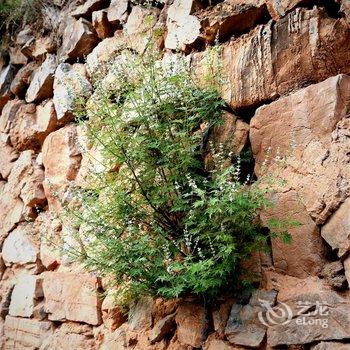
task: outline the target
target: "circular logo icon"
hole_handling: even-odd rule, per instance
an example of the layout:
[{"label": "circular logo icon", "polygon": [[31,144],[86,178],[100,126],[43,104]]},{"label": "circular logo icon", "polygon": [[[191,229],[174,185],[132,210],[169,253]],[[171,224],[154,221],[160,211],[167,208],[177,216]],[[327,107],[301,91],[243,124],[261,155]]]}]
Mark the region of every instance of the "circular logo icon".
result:
[{"label": "circular logo icon", "polygon": [[261,306],[267,311],[260,311],[258,314],[259,321],[266,326],[281,325],[287,324],[291,321],[293,317],[293,313],[291,309],[286,303],[280,302],[277,306],[273,307],[271,306],[270,302],[263,300],[259,299]]}]

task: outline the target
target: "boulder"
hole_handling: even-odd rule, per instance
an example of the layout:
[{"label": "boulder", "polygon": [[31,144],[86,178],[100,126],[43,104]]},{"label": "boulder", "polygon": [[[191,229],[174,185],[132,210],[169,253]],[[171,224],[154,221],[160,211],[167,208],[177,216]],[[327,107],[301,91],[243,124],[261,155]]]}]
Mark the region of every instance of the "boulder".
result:
[{"label": "boulder", "polygon": [[237,302],[232,305],[231,311],[226,325],[225,332],[226,337],[233,345],[246,346],[256,348],[261,345],[265,337],[266,331],[266,327],[259,319],[259,314],[261,314],[274,305],[276,300],[277,293],[274,291],[257,290],[253,294],[248,304],[243,305],[242,303]]},{"label": "boulder", "polygon": [[39,150],[48,134],[56,129],[58,125],[56,114],[52,100],[49,100],[37,106],[34,104],[25,104],[21,105],[17,112],[16,117],[9,132],[12,145],[19,151],[23,151],[28,149]]},{"label": "boulder", "polygon": [[11,193],[8,186],[4,185],[1,196],[0,201],[0,245],[4,239],[11,230],[20,222],[24,221],[24,211],[25,213],[23,201],[19,198],[15,198]]},{"label": "boulder", "polygon": [[102,40],[113,35],[113,27],[111,24],[108,20],[107,11],[105,10],[99,10],[101,11],[96,11],[92,13],[92,24],[99,38]]},{"label": "boulder", "polygon": [[128,36],[131,36],[135,34],[139,34],[148,32],[152,27],[156,24],[159,13],[159,11],[155,9],[149,9],[139,6],[133,6],[130,14],[124,27],[125,34]]},{"label": "boulder", "polygon": [[77,143],[77,129],[75,125],[71,124],[52,133],[45,139],[42,150],[42,157],[45,170],[45,178],[44,185],[45,193],[47,196],[50,209],[60,210],[60,204],[57,197],[63,199],[64,194],[68,187],[71,181],[75,179],[79,169],[81,161],[81,155]]},{"label": "boulder", "polygon": [[108,7],[107,14],[108,21],[115,26],[118,27],[126,22],[128,15],[128,6],[129,0],[111,0],[110,6]]},{"label": "boulder", "polygon": [[16,99],[13,100],[9,101],[8,101],[4,107],[0,116],[0,131],[4,133],[8,133],[12,127],[12,126],[14,122],[18,111],[21,106],[24,105],[24,101]]},{"label": "boulder", "polygon": [[101,306],[103,323],[105,327],[107,327],[108,330],[113,331],[120,327],[123,323],[127,321],[127,318],[121,307],[116,304],[114,294],[110,292],[106,296],[103,301]]},{"label": "boulder", "polygon": [[191,346],[195,348],[201,347],[203,342],[205,339],[209,324],[208,323],[209,321],[207,317],[206,311],[204,307],[190,302],[184,302],[179,305],[177,312],[175,320],[177,325],[177,338],[180,343]]},{"label": "boulder", "polygon": [[97,36],[95,31],[90,22],[82,18],[76,21],[70,26],[66,27],[63,37],[63,41],[58,53],[61,61],[74,61],[82,58],[90,53],[94,48],[97,44],[99,40]]},{"label": "boulder", "polygon": [[152,319],[153,299],[150,297],[144,298],[134,302],[130,309],[128,317],[129,329],[133,332],[149,329],[152,325]]},{"label": "boulder", "polygon": [[101,302],[98,289],[100,285],[99,279],[86,274],[77,274],[61,272],[43,272],[43,289],[45,300],[44,310],[49,314],[49,320],[58,321],[63,321],[68,320],[78,322],[82,322],[93,325],[99,325],[101,322]]},{"label": "boulder", "polygon": [[41,166],[36,161],[34,152],[30,150],[21,153],[19,157],[14,164],[3,192],[9,194],[15,199],[19,197],[28,208],[33,208],[37,206],[42,206],[46,201],[45,194],[43,188],[44,172]]},{"label": "boulder", "polygon": [[5,337],[4,342],[4,349],[39,349],[43,342],[53,331],[53,326],[51,322],[47,321],[38,321],[40,320],[22,318],[18,317],[6,316],[4,327],[4,333]]},{"label": "boulder", "polygon": [[205,154],[205,162],[209,168],[212,163],[212,156],[210,148],[210,144],[212,143],[215,152],[218,152],[221,147],[224,152],[224,156],[228,158],[230,153],[237,155],[241,152],[246,144],[248,139],[249,129],[249,125],[245,122],[234,115],[228,112],[224,112],[222,117],[223,123],[208,130],[204,130],[205,134],[209,130],[206,145],[203,150]]},{"label": "boulder", "polygon": [[108,350],[112,349],[119,350],[126,350],[128,347],[126,338],[126,334],[125,330],[121,327],[114,332],[112,333],[107,333],[107,334],[103,336],[103,341],[101,345],[100,350]]},{"label": "boulder", "polygon": [[149,339],[152,344],[161,341],[164,337],[169,335],[174,330],[176,326],[175,319],[175,313],[167,316],[157,322],[152,329],[149,336]]},{"label": "boulder", "polygon": [[326,279],[326,280],[331,287],[336,290],[342,290],[348,287],[347,280],[345,274],[344,267],[341,261],[335,261],[326,264],[321,272],[321,276]]},{"label": "boulder", "polygon": [[26,65],[28,60],[26,56],[21,52],[21,48],[19,47],[10,47],[9,50],[10,56],[10,60],[11,64],[16,65]]},{"label": "boulder", "polygon": [[30,235],[31,229],[31,225],[21,224],[10,233],[3,243],[2,253],[2,257],[4,262],[6,266],[10,266],[13,264],[23,265],[30,264],[35,264],[37,260],[38,254],[38,245]]},{"label": "boulder", "polygon": [[332,248],[332,249],[336,251],[339,257],[342,257],[346,255],[346,253],[350,251],[350,219],[349,215],[350,205],[350,197],[345,202],[341,204],[338,210],[332,215],[327,223],[322,227],[321,231],[321,235]]},{"label": "boulder", "polygon": [[53,97],[53,88],[54,74],[57,66],[56,59],[56,55],[48,54],[44,62],[34,73],[25,98],[27,103],[39,102],[45,99]]},{"label": "boulder", "polygon": [[86,76],[85,66],[82,64],[77,64],[71,65],[66,63],[62,63],[57,67],[54,82],[54,92],[53,101],[54,103],[58,121],[62,123],[73,120],[74,118],[74,110],[76,107],[77,101],[83,100],[87,98],[91,95],[92,89],[91,83],[89,81]]},{"label": "boulder", "polygon": [[57,218],[49,211],[44,211],[39,214],[34,223],[34,234],[40,237],[40,260],[44,267],[48,270],[53,270],[57,268],[60,263],[60,255],[61,237],[62,224],[59,218]]},{"label": "boulder", "polygon": [[6,269],[2,275],[2,279],[0,283],[0,291],[1,295],[0,300],[0,322],[4,320],[6,316],[9,312],[9,307],[10,305],[12,292],[16,282],[16,279],[14,271],[9,269]]},{"label": "boulder", "polygon": [[110,1],[108,0],[87,0],[84,4],[77,7],[71,14],[74,18],[78,19],[82,17],[87,19],[91,18],[91,16],[94,11],[98,11],[103,9],[107,7],[108,6]]},{"label": "boulder", "polygon": [[216,308],[212,311],[212,315],[213,325],[215,332],[221,337],[225,336],[224,335],[225,328],[229,317],[233,302],[233,300],[229,299],[228,300],[222,303]]},{"label": "boulder", "polygon": [[[350,29],[343,18],[339,19],[330,18],[324,10],[316,8],[309,10],[302,8],[298,8],[274,24],[270,21],[267,25],[257,26],[247,34],[225,44],[218,56],[222,61],[217,67],[226,82],[222,87],[222,95],[233,109],[244,109],[255,107],[309,84],[321,81],[340,72],[349,74],[350,68],[348,53],[350,44]],[[193,65],[199,77],[204,75],[208,67],[207,61],[208,51],[192,55]],[[340,39],[334,42],[334,36]]]},{"label": "boulder", "polygon": [[39,350],[60,350],[64,349],[85,350],[95,350],[96,348],[95,341],[93,337],[93,333],[90,326],[71,322],[64,323],[58,328],[48,337],[44,340]]},{"label": "boulder", "polygon": [[185,51],[188,48],[194,45],[197,41],[200,33],[201,25],[199,19],[192,14],[198,9],[201,9],[203,5],[199,1],[195,0],[185,1],[187,0],[176,0],[169,6],[166,26],[167,24],[167,35],[165,39],[165,48],[174,50],[181,49]]},{"label": "boulder", "polygon": [[35,40],[31,54],[31,58],[32,57],[36,60],[43,60],[46,56],[47,54],[51,54],[55,53],[56,49],[56,44],[54,40],[49,36],[45,37],[41,37]]},{"label": "boulder", "polygon": [[[302,278],[311,275],[317,275],[322,269],[324,262],[324,249],[319,228],[312,219],[301,202],[297,192],[293,189],[285,192],[277,192],[273,194],[271,200],[273,205],[261,211],[261,217],[268,227],[269,219],[278,220],[292,220],[298,222],[297,226],[291,226],[286,229],[291,236],[291,242],[285,244],[280,237],[272,238],[272,253],[274,266],[277,271],[283,272],[289,275]],[[276,229],[277,233],[283,234]]]},{"label": "boulder", "polygon": [[343,75],[337,75],[317,84],[312,85],[288,96],[261,107],[257,110],[250,124],[250,139],[255,160],[255,173],[259,176],[269,173],[273,173],[285,181],[284,191],[294,188],[303,205],[316,224],[323,224],[333,212],[334,212],[350,193],[350,170],[346,165],[348,161],[347,151],[350,144],[348,135],[350,120],[347,116],[350,108],[350,77]]},{"label": "boulder", "polygon": [[42,280],[36,276],[30,275],[24,275],[19,279],[14,288],[11,297],[11,301],[9,309],[9,313],[11,316],[30,317],[33,315],[34,309],[39,299],[43,297],[42,288]]},{"label": "boulder", "polygon": [[[309,277],[306,279],[299,279],[286,276],[273,276],[274,284],[278,280],[279,287],[278,302],[276,307],[269,311],[270,316],[275,315],[274,322],[269,325],[267,333],[267,341],[268,345],[273,347],[282,345],[303,344],[307,344],[322,340],[339,340],[348,339],[349,335],[350,321],[350,293],[339,294],[331,289],[324,280],[319,279],[316,277]],[[278,315],[289,315],[284,318]]]},{"label": "boulder", "polygon": [[0,136],[0,147],[2,151],[1,150],[0,165],[0,174],[2,179],[7,179],[10,173],[13,166],[15,160],[18,159],[18,153],[11,145],[9,136],[6,134],[1,133]]},{"label": "boulder", "polygon": [[12,93],[21,98],[24,98],[26,90],[30,83],[33,72],[38,68],[38,64],[37,63],[33,61],[21,68],[17,73],[11,83],[10,89]]},{"label": "boulder", "polygon": [[[289,12],[299,5],[301,5],[305,2],[302,0],[285,0],[277,2],[273,0],[266,0],[267,7],[270,14],[273,19],[277,21],[281,18],[283,17]],[[307,0],[306,3],[308,2]]]},{"label": "boulder", "polygon": [[239,35],[246,32],[260,21],[266,13],[266,7],[264,1],[260,0],[255,2],[251,1],[240,1],[235,0],[221,2],[216,5],[195,13],[196,17],[199,19],[201,26],[201,30],[198,34],[199,37],[208,44],[212,44],[217,39],[221,41],[227,40],[231,35]]}]

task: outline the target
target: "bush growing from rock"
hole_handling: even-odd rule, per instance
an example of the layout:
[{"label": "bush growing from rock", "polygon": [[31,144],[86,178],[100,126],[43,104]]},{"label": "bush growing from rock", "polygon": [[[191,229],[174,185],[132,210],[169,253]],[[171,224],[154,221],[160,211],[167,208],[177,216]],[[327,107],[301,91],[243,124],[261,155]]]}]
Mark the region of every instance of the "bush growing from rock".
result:
[{"label": "bush growing from rock", "polygon": [[[86,106],[82,103],[78,114],[91,142],[101,153],[104,170],[91,172],[86,187],[74,190],[78,201],[71,202],[67,210],[73,225],[80,228],[76,238],[81,248],[71,250],[71,254],[82,260],[87,267],[112,278],[119,289],[118,297],[124,301],[142,294],[148,294],[170,298],[191,294],[204,295],[214,297],[222,291],[236,287],[241,274],[240,263],[254,252],[266,249],[268,237],[263,233],[262,226],[258,219],[258,210],[271,204],[265,195],[271,190],[263,186],[260,181],[242,180],[240,159],[220,146],[216,147],[210,142],[213,165],[210,169],[205,166],[203,152],[212,128],[220,123],[223,112],[227,106],[217,92],[217,80],[210,76],[199,84],[182,58],[168,62],[153,54],[135,56],[129,52],[123,52],[123,59],[116,60],[109,70],[114,75],[113,84],[107,85],[105,79],[95,79],[95,93]],[[284,232],[285,223],[279,223],[279,232]]]}]

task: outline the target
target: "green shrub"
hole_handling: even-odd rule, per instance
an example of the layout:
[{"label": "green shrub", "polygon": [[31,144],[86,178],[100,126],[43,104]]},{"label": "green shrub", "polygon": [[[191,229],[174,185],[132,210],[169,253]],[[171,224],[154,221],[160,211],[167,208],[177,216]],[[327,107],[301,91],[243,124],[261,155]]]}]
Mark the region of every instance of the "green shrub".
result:
[{"label": "green shrub", "polygon": [[[125,52],[108,70],[114,74],[115,83],[107,88],[103,79],[95,82],[95,95],[88,109],[83,103],[79,115],[91,141],[102,154],[104,170],[92,172],[87,186],[83,189],[76,189],[75,194],[81,205],[70,205],[68,212],[73,225],[81,228],[77,237],[82,248],[71,252],[79,257],[88,268],[110,277],[119,288],[119,298],[132,298],[141,294],[149,294],[170,298],[191,294],[197,294],[214,297],[223,290],[235,288],[241,275],[240,263],[254,252],[266,249],[268,237],[263,232],[258,217],[258,211],[270,204],[265,195],[269,190],[258,182],[240,181],[240,159],[219,146],[216,150],[210,144],[215,167],[210,171],[204,167],[203,150],[206,136],[212,127],[221,123],[222,113],[227,106],[220,97],[212,79],[206,79],[206,84],[200,86],[188,68],[185,60],[180,58],[165,65],[152,55],[138,56]],[[199,127],[207,124],[207,129],[202,133]]]}]

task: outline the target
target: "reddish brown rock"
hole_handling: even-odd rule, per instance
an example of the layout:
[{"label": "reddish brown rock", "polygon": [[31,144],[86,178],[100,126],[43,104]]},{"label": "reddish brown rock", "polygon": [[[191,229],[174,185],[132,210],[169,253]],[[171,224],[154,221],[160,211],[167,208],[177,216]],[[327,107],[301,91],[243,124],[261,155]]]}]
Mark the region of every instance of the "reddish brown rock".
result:
[{"label": "reddish brown rock", "polygon": [[215,127],[209,131],[207,146],[204,153],[208,153],[205,160],[208,166],[212,163],[212,156],[210,153],[210,144],[212,143],[215,152],[219,152],[221,146],[225,157],[229,157],[230,153],[237,155],[241,152],[245,145],[248,139],[249,129],[249,125],[243,121],[232,114],[227,112],[223,113],[223,123]]},{"label": "reddish brown rock", "polygon": [[25,94],[25,92],[31,81],[32,74],[38,67],[37,63],[35,62],[30,62],[30,63],[21,68],[18,72],[14,78],[11,83],[10,89],[13,94],[22,98]]},{"label": "reddish brown rock", "polygon": [[142,330],[147,330],[151,327],[152,323],[152,313],[154,300],[150,297],[146,297],[134,302],[129,312],[129,320],[128,318],[129,327],[132,332],[136,332]]},{"label": "reddish brown rock", "polygon": [[296,191],[292,190],[286,192],[278,192],[272,196],[273,206],[262,212],[263,221],[268,222],[269,219],[288,220],[294,220],[299,223],[297,227],[288,227],[288,232],[291,236],[291,243],[283,243],[283,240],[279,237],[272,239],[272,253],[274,265],[277,270],[293,276],[302,278],[311,275],[317,275],[322,269],[324,262],[324,250],[319,229],[306,211],[300,200]]},{"label": "reddish brown rock", "polygon": [[43,289],[45,300],[45,310],[49,315],[49,320],[59,321],[63,321],[67,320],[87,323],[93,325],[97,325],[101,323],[101,302],[98,290],[100,284],[98,278],[83,274],[78,275],[69,273],[53,272],[45,272],[43,275]]},{"label": "reddish brown rock", "polygon": [[125,330],[121,327],[114,332],[112,333],[108,333],[102,338],[104,338],[100,348],[100,350],[108,350],[112,349],[121,350],[126,350],[128,347],[126,338],[126,334]]},{"label": "reddish brown rock", "polygon": [[17,99],[7,102],[3,109],[0,118],[0,131],[4,133],[8,133],[12,127],[12,125],[16,117],[16,115],[19,109],[24,103],[25,102],[20,100]]},{"label": "reddish brown rock", "polygon": [[111,2],[107,12],[107,17],[109,22],[117,27],[126,22],[128,15],[128,5],[129,1],[127,0],[111,0]]},{"label": "reddish brown rock", "polygon": [[18,157],[19,156],[15,149],[11,146],[9,136],[6,134],[1,133],[0,136],[0,147],[2,151],[1,153],[0,162],[0,174],[2,179],[7,179],[10,173],[13,166],[14,162]]},{"label": "reddish brown rock", "polygon": [[81,155],[77,143],[77,130],[75,125],[67,125],[67,126],[52,133],[45,139],[42,150],[42,157],[45,170],[45,178],[44,187],[48,200],[50,208],[59,209],[60,207],[57,197],[62,198],[70,182],[74,180],[79,170],[81,159]]},{"label": "reddish brown rock", "polygon": [[14,198],[10,191],[8,191],[9,188],[5,185],[2,190],[2,193],[0,201],[0,220],[1,218],[0,226],[1,230],[0,231],[0,243],[2,243],[4,239],[7,235],[9,231],[10,231],[20,222],[24,220],[24,205],[21,199],[17,198]]},{"label": "reddish brown rock", "polygon": [[177,332],[177,338],[180,343],[191,346],[195,348],[199,348],[202,344],[205,339],[206,333],[208,326],[208,321],[207,317],[206,312],[203,306],[198,305],[188,302],[184,302],[179,305],[176,316]]},{"label": "reddish brown rock", "polygon": [[116,303],[115,301],[115,297],[113,293],[108,293],[104,300],[103,300],[101,308],[102,310],[102,316],[103,322],[105,327],[111,331],[114,331],[118,328],[125,322],[127,321],[127,317],[125,313]]},{"label": "reddish brown rock", "polygon": [[12,145],[19,151],[30,149],[39,150],[48,134],[56,129],[58,124],[55,111],[54,106],[52,101],[48,101],[36,107],[34,104],[24,104],[18,109],[15,120],[13,121],[12,126],[9,132]]},{"label": "reddish brown rock", "polygon": [[136,34],[145,33],[148,31],[156,24],[159,13],[159,11],[155,9],[147,9],[143,7],[139,6],[134,6],[131,11],[131,12],[124,27],[124,29],[127,36]]},{"label": "reddish brown rock", "polygon": [[20,277],[13,290],[11,297],[11,302],[9,308],[9,313],[11,316],[30,317],[33,315],[35,306],[38,302],[38,299],[42,298],[43,295],[42,290],[42,280],[36,276],[30,275],[25,275]]},{"label": "reddish brown rock", "polygon": [[40,165],[36,162],[34,153],[31,151],[26,151],[21,153],[20,157],[11,165],[12,169],[8,177],[8,182],[2,187],[2,195],[0,198],[0,242],[7,233],[13,229],[15,225],[24,220],[24,214],[32,216],[35,207],[43,205],[46,201],[46,199],[42,183],[44,176],[44,172]]},{"label": "reddish brown rock", "polygon": [[[253,107],[311,83],[321,81],[340,72],[349,73],[350,67],[348,54],[350,43],[350,30],[344,19],[337,19],[331,18],[321,9],[309,10],[298,8],[275,24],[269,23],[265,25],[258,26],[247,34],[222,46],[221,57],[222,75],[227,80],[222,89],[222,94],[233,109]],[[193,55],[194,64],[197,68],[199,76],[204,75],[207,52]],[[334,37],[340,38],[335,42]]]},{"label": "reddish brown rock", "polygon": [[7,316],[5,320],[4,331],[5,338],[4,343],[4,350],[17,349],[39,349],[43,342],[53,331],[53,327],[51,322],[45,321],[39,321],[34,319],[16,318],[18,317]]},{"label": "reddish brown rock", "polygon": [[68,26],[65,31],[63,37],[63,42],[58,52],[61,61],[68,61],[66,60],[74,61],[77,59],[82,58],[90,53],[97,44],[99,40],[91,23],[82,18],[74,22],[72,26]]},{"label": "reddish brown rock", "polygon": [[150,333],[149,339],[151,343],[155,343],[161,341],[164,337],[169,335],[175,328],[175,313],[167,316],[157,322],[152,329]]},{"label": "reddish brown rock", "polygon": [[197,12],[196,14],[201,24],[201,30],[198,36],[207,43],[211,44],[217,39],[222,40],[226,40],[233,35],[238,35],[247,31],[260,21],[266,12],[264,1],[249,2],[245,1],[233,0],[235,1],[225,1],[201,11]]},{"label": "reddish brown rock", "polygon": [[84,350],[96,350],[95,340],[93,338],[93,334],[92,330],[90,326],[71,322],[67,322],[62,324],[57,330],[44,340],[40,350],[61,350],[65,349]]},{"label": "reddish brown rock", "polygon": [[99,38],[103,40],[104,39],[113,35],[113,27],[109,21],[108,22],[107,12],[106,10],[102,10],[100,11],[96,11],[92,13],[92,24]]},{"label": "reddish brown rock", "polygon": [[274,347],[279,345],[306,344],[322,340],[331,340],[348,339],[350,324],[350,293],[339,294],[331,289],[324,280],[319,279],[315,277],[310,277],[306,279],[299,279],[286,276],[274,276],[274,283],[278,283],[279,292],[278,297],[279,305],[278,303],[274,312],[280,312],[279,309],[288,310],[291,317],[288,318],[289,322],[279,322],[269,325],[267,335],[267,342],[270,346]]},{"label": "reddish brown rock", "polygon": [[44,179],[44,172],[41,166],[37,162],[35,158],[35,153],[29,150],[21,153],[18,159],[14,164],[4,191],[10,193],[14,199],[15,198],[19,197],[27,207],[33,207],[42,205],[46,200],[42,183]]},{"label": "reddish brown rock", "polygon": [[332,248],[337,252],[339,257],[343,256],[350,251],[350,218],[349,214],[350,206],[350,198],[348,198],[331,217],[327,223],[322,227],[321,231],[321,235]]},{"label": "reddish brown rock", "polygon": [[11,64],[16,65],[23,65],[27,64],[28,59],[27,58],[21,51],[21,48],[19,47],[12,47],[9,49],[10,55],[10,60]]},{"label": "reddish brown rock", "polygon": [[[312,85],[297,92],[258,109],[250,125],[250,138],[255,161],[255,172],[259,176],[268,171],[277,174],[286,182],[285,189],[294,188],[306,210],[317,224],[324,223],[333,211],[334,212],[350,193],[350,170],[346,165],[349,158],[347,154],[350,145],[348,134],[350,119],[346,117],[349,112],[350,104],[350,77],[343,75],[339,75],[328,79],[318,84]],[[284,158],[283,162],[276,162],[276,156]],[[261,169],[268,154],[269,160],[263,169]]]},{"label": "reddish brown rock", "polygon": [[266,0],[268,10],[270,14],[273,19],[278,20],[282,17],[283,17],[289,12],[300,4],[304,3],[303,2],[302,0],[284,0],[280,1],[270,0]]},{"label": "reddish brown rock", "polygon": [[109,1],[107,0],[87,0],[84,4],[79,6],[73,11],[71,15],[75,18],[80,19],[78,18],[83,17],[89,19],[94,11],[98,11],[103,9],[107,7],[109,3]]},{"label": "reddish brown rock", "polygon": [[35,60],[41,60],[45,58],[47,54],[51,54],[55,53],[56,49],[56,45],[54,40],[49,36],[45,37],[41,37],[35,40],[35,43],[32,50],[31,55]]},{"label": "reddish brown rock", "polygon": [[26,102],[30,103],[35,102],[39,102],[45,99],[53,97],[53,87],[54,73],[57,66],[56,59],[55,55],[48,54],[45,61],[43,63],[34,73],[30,84],[26,94]]},{"label": "reddish brown rock", "polygon": [[229,317],[233,302],[233,300],[228,300],[224,302],[217,308],[212,311],[213,326],[216,333],[221,337],[224,335],[225,328]]},{"label": "reddish brown rock", "polygon": [[347,280],[345,274],[344,267],[341,261],[335,261],[325,264],[325,265],[321,272],[321,277],[325,278],[328,283],[333,289],[338,290],[343,290],[347,288],[348,287]]}]

